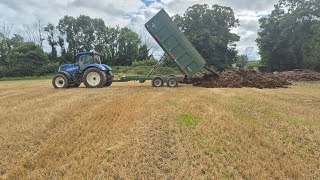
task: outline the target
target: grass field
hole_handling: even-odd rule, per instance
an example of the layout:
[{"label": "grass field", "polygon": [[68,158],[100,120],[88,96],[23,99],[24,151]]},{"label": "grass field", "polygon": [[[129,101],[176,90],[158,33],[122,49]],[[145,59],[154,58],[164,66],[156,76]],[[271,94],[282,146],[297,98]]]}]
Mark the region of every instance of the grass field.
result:
[{"label": "grass field", "polygon": [[272,179],[320,179],[320,83],[296,83],[288,89],[205,89],[184,85],[174,89],[165,88],[155,89],[150,87],[150,83],[143,84],[135,83],[115,83],[110,88],[96,89],[87,89],[82,87],[77,89],[56,90],[52,88],[50,80],[32,80],[28,81],[4,81],[0,83],[0,179],[143,179]]}]

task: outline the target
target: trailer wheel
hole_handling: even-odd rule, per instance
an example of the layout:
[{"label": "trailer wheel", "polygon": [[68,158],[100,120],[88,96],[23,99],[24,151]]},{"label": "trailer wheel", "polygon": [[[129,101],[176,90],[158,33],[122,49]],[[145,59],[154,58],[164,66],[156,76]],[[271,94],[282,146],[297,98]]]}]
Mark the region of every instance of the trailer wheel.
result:
[{"label": "trailer wheel", "polygon": [[88,88],[101,88],[105,85],[107,80],[107,76],[105,72],[100,70],[101,69],[95,68],[88,68],[90,69],[86,70],[83,76],[84,78],[84,85]]},{"label": "trailer wheel", "polygon": [[61,73],[57,74],[53,77],[52,82],[53,87],[57,89],[58,88],[69,88],[70,86],[68,78],[63,74],[59,74]]},{"label": "trailer wheel", "polygon": [[173,76],[169,76],[167,80],[167,86],[170,87],[177,87],[178,86],[178,82],[177,78]]},{"label": "trailer wheel", "polygon": [[162,78],[158,76],[157,76],[153,78],[152,81],[152,86],[155,87],[162,87],[164,84],[164,82]]}]

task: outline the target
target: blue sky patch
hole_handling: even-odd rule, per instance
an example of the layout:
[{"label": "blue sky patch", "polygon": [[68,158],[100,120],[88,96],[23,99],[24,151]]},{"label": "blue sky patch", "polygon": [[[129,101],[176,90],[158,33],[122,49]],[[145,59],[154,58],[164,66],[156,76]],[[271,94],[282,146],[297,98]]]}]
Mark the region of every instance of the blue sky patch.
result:
[{"label": "blue sky patch", "polygon": [[161,0],[140,0],[148,7],[155,2],[161,2]]}]

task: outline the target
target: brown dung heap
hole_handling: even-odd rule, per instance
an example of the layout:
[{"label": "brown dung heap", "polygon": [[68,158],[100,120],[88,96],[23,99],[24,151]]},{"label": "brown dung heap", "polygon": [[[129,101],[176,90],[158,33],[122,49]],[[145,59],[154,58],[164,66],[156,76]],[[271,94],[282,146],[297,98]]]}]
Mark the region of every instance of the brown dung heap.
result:
[{"label": "brown dung heap", "polygon": [[193,85],[196,86],[208,88],[240,88],[244,87],[261,88],[259,89],[266,88],[284,88],[291,84],[285,79],[283,79],[273,74],[269,73],[262,73],[251,70],[228,70],[223,72],[218,77],[214,75],[210,74],[203,74],[199,75],[193,79]]},{"label": "brown dung heap", "polygon": [[289,81],[320,81],[320,74],[319,72],[309,71],[283,71],[285,72],[280,72],[277,76],[281,78],[281,79],[285,79]]}]

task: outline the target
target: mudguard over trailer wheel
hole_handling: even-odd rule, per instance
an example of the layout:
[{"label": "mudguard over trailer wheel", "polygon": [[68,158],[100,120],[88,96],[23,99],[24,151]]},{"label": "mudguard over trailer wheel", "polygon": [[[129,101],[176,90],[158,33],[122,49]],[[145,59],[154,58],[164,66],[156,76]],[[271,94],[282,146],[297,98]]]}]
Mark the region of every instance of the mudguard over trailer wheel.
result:
[{"label": "mudguard over trailer wheel", "polygon": [[70,86],[70,84],[68,78],[67,79],[66,75],[60,73],[58,74],[57,74],[53,77],[52,82],[53,87],[57,89],[58,88],[69,88]]},{"label": "mudguard over trailer wheel", "polygon": [[97,68],[88,68],[90,69],[86,70],[83,76],[84,78],[84,85],[88,88],[101,88],[106,84],[107,78],[107,74],[103,71]]},{"label": "mudguard over trailer wheel", "polygon": [[159,76],[157,76],[153,78],[152,81],[152,86],[155,87],[162,87],[164,84],[164,80]]}]

